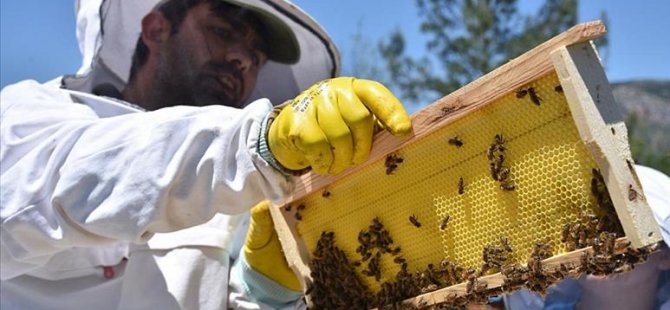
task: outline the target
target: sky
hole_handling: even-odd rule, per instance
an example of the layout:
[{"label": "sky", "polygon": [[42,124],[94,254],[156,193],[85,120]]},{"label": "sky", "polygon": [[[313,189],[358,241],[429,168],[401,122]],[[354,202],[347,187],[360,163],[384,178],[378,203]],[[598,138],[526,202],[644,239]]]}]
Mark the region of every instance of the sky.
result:
[{"label": "sky", "polygon": [[[2,87],[24,79],[34,79],[43,83],[63,74],[75,73],[82,62],[75,35],[74,5],[72,0],[1,0],[0,5],[0,81]],[[610,82],[615,82],[646,79],[659,79],[670,80],[670,16],[670,0],[581,0],[579,4],[579,22],[598,19],[603,11],[607,13],[609,21],[608,27],[610,46],[605,61],[606,72]],[[352,46],[354,34],[359,33],[373,45],[381,38],[387,37],[391,31],[400,28],[406,39],[408,54],[420,57],[424,52],[425,37],[419,32],[420,20],[414,2],[409,0],[295,0],[293,1],[321,23],[340,49],[345,74],[353,62]],[[519,0],[521,12],[534,13],[541,1]]]}]

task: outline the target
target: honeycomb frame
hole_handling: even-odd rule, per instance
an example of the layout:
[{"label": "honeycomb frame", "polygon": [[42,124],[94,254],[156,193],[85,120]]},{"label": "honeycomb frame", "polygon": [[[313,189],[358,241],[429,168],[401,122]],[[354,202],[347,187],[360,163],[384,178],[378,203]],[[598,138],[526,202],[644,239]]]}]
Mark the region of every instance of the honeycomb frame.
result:
[{"label": "honeycomb frame", "polygon": [[[600,22],[580,24],[426,108],[413,116],[414,135],[408,138],[398,139],[383,133],[377,136],[370,160],[336,177],[305,176],[298,184],[297,193],[285,204],[271,210],[288,260],[304,284],[310,282],[307,262],[321,230],[329,230],[352,241],[373,217],[379,217],[389,229],[414,268],[431,263],[438,263],[440,256],[459,261],[470,267],[481,265],[481,249],[484,244],[493,242],[503,234],[515,244],[516,261],[524,261],[538,235],[526,234],[536,225],[543,226],[542,230],[557,247],[558,256],[567,252],[557,241],[561,224],[575,220],[582,211],[594,210],[594,200],[589,195],[588,183],[591,167],[598,167],[602,171],[627,238],[638,248],[661,240],[634,171],[627,144],[625,125],[612,107],[614,101],[605,76],[596,54],[589,41],[605,32]],[[487,177],[486,147],[498,132],[506,137],[507,157],[518,192],[501,190],[496,182]],[[393,184],[398,188],[386,188],[387,195],[402,195],[403,187],[423,182],[433,189],[441,184],[444,188],[440,194],[422,192],[423,199],[400,199],[402,206],[390,206],[385,210],[369,205],[389,202],[388,197],[363,193],[368,185],[386,177],[404,181]],[[525,180],[551,163],[541,161],[558,157],[566,159],[559,170],[546,172],[561,184],[529,185]],[[519,109],[529,112],[537,126],[518,131],[508,129],[512,122],[487,115],[507,115]],[[468,198],[500,202],[481,214],[467,215],[473,208],[462,207]],[[388,175],[383,158],[389,154],[396,154],[406,160]],[[536,212],[543,204],[550,205],[572,191],[577,199],[567,199],[549,214]],[[398,271],[389,255],[381,259],[383,280]],[[526,210],[514,209],[521,202],[514,196],[530,188],[537,192],[524,198],[534,205]],[[517,91],[531,88],[539,93],[542,101],[538,106],[529,95],[519,98]],[[449,292],[464,293],[464,284],[429,294],[434,297]],[[518,146],[519,137],[540,134],[532,140],[536,145]],[[349,241],[341,245],[348,256],[355,256],[355,242]],[[459,136],[464,142],[463,148],[450,146],[447,140]],[[408,216],[415,216],[422,222],[423,230],[411,226]],[[564,124],[566,119],[572,126],[541,132],[548,126]],[[301,212],[303,221],[295,220],[296,205],[308,205]],[[449,228],[445,231],[438,228],[448,214],[450,218]],[[464,180],[465,194],[459,195],[458,180],[461,176]],[[378,282],[365,277],[368,286],[378,291]],[[531,113],[538,108],[552,108],[554,113]],[[440,249],[426,252],[432,243],[440,243]],[[640,193],[639,199],[630,200],[630,190]],[[426,150],[418,157],[413,150],[423,146]],[[345,209],[352,199],[361,206]],[[413,203],[426,205],[426,199],[432,207],[417,208]],[[468,225],[459,227],[459,220],[468,218]],[[468,227],[476,224],[480,228],[475,232]],[[430,155],[438,160],[421,161]],[[558,151],[562,156],[544,156]],[[425,172],[413,177],[417,170]],[[488,284],[498,285],[495,280]]]}]

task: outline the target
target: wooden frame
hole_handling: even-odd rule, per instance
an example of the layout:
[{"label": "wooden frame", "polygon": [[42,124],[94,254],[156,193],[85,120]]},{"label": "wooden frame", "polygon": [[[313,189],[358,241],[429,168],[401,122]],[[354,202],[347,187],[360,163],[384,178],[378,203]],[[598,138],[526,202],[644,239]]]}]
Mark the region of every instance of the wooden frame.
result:
[{"label": "wooden frame", "polygon": [[[600,168],[626,235],[627,240],[618,240],[619,244],[629,241],[635,248],[653,244],[661,240],[661,236],[636,175],[628,146],[626,129],[616,105],[608,83],[596,52],[590,41],[604,34],[606,29],[600,20],[578,25],[544,43],[458,90],[440,99],[412,116],[414,130],[411,136],[399,139],[383,131],[376,136],[370,157],[365,163],[349,169],[337,176],[321,176],[308,173],[297,180],[294,194],[282,205],[272,207],[271,211],[279,237],[289,264],[295,271],[304,287],[309,281],[308,253],[295,229],[296,221],[285,212],[281,212],[281,208],[291,202],[323,189],[331,183],[345,178],[390,153],[447,125],[546,74],[557,71],[580,135]],[[407,302],[417,305],[420,303],[437,304],[451,294],[465,295],[465,283],[461,283],[416,297]],[[583,252],[592,251],[590,247],[552,257],[543,261],[550,267],[579,260]],[[480,278],[489,284],[489,288],[499,288],[502,283],[502,277],[500,273]]]},{"label": "wooden frame", "polygon": [[615,100],[594,46],[587,41],[573,45],[560,47],[552,53],[552,59],[562,85],[572,114],[581,137],[601,170],[618,216],[626,234],[633,246],[640,247],[659,241],[662,237],[647,203],[635,171],[629,146],[627,132],[620,109]]}]

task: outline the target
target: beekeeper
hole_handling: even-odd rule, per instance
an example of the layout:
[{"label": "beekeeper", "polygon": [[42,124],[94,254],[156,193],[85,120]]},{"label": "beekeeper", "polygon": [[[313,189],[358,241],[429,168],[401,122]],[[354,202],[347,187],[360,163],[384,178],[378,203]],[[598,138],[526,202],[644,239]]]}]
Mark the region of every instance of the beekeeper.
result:
[{"label": "beekeeper", "polygon": [[[280,0],[169,0],[165,1],[89,0],[76,2],[77,35],[84,58],[82,68],[75,75],[61,77],[43,84],[28,80],[3,88],[1,95],[1,228],[0,309],[258,309],[303,307],[300,282],[288,268],[277,242],[264,198],[279,202],[292,190],[292,176],[310,169],[320,174],[335,173],[367,159],[376,123],[397,136],[411,132],[410,120],[399,101],[382,85],[374,81],[335,77],[339,70],[339,54],[326,33],[311,17],[291,3]],[[289,100],[287,105],[272,107]]]}]

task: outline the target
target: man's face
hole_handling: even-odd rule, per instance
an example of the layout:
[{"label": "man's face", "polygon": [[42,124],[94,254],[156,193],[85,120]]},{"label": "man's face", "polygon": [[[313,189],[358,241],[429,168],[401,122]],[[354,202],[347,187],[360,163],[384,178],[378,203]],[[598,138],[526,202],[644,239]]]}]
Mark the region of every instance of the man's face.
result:
[{"label": "man's face", "polygon": [[170,36],[161,49],[157,66],[153,100],[159,100],[159,106],[190,105],[202,106],[209,105],[223,105],[235,107],[241,107],[254,88],[259,70],[266,62],[262,38],[249,21],[224,17],[212,10],[210,4],[203,3],[189,10],[177,33]]}]

